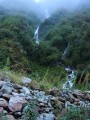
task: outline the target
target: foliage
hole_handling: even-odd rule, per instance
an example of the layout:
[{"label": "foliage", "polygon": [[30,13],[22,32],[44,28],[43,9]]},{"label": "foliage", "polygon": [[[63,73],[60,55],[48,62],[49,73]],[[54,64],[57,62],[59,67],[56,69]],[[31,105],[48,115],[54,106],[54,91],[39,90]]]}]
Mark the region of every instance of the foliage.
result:
[{"label": "foliage", "polygon": [[[90,7],[84,6],[84,8],[79,8],[81,9],[71,12],[72,13],[63,11],[59,12],[55,13],[53,16],[48,19],[43,23],[42,24],[39,32],[41,33],[43,40],[44,38],[43,42],[46,42],[48,44],[49,48],[51,48],[53,47],[57,49],[61,56],[58,58],[60,58],[59,61],[63,61],[66,65],[77,66],[82,65],[88,65],[90,62],[90,32],[89,34],[90,26]],[[67,50],[64,56],[63,55],[63,54],[65,51],[67,47]],[[60,13],[62,12],[62,14]],[[47,27],[48,25],[48,29]],[[58,59],[57,60],[58,62]]]},{"label": "foliage", "polygon": [[29,70],[30,72],[29,64],[28,60],[24,51],[23,50],[21,45],[16,42],[12,42],[14,41],[10,39],[4,39],[0,41],[0,66],[1,68],[5,67],[9,67],[11,69],[18,71],[22,70],[22,69],[28,72]]},{"label": "foliage", "polygon": [[71,108],[69,109],[68,109],[66,113],[63,117],[60,117],[56,120],[90,120],[90,109],[86,108]]},{"label": "foliage", "polygon": [[51,89],[56,86],[57,87],[60,89],[62,88],[62,84],[64,83],[66,79],[64,78],[66,78],[66,74],[65,69],[61,66],[55,66],[51,67],[40,65],[39,64],[34,62],[30,62],[30,66],[32,70],[32,73],[29,75],[32,80],[35,81],[36,85],[39,86],[40,89],[43,90],[47,91],[47,90]]},{"label": "foliage", "polygon": [[25,72],[21,71],[22,72],[17,72],[5,69],[0,69],[0,76],[1,74],[4,78],[8,76],[10,78],[11,82],[18,84],[21,84],[21,81],[23,77],[27,76]]},{"label": "foliage", "polygon": [[87,68],[82,71],[80,70],[79,69],[76,77],[75,86],[76,87],[79,89],[84,90],[82,91],[89,90],[90,88],[90,67],[88,66]]},{"label": "foliage", "polygon": [[36,120],[36,119],[38,115],[37,111],[36,113],[37,109],[35,103],[36,102],[31,102],[33,101],[29,102],[25,111],[25,120]]}]

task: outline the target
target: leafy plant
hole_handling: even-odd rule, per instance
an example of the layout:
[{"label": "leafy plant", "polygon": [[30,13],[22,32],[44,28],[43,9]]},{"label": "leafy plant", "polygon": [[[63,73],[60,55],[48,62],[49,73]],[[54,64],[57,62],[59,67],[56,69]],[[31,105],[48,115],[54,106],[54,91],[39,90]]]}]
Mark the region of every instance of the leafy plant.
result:
[{"label": "leafy plant", "polygon": [[36,120],[36,119],[38,115],[37,108],[35,104],[35,102],[30,101],[27,105],[27,107],[25,111],[25,120]]}]

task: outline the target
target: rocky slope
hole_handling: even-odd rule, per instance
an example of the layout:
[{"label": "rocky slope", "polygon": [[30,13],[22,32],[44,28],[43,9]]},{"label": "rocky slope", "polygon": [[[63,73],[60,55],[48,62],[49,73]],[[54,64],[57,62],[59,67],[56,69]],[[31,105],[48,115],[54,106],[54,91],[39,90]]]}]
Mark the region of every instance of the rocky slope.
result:
[{"label": "rocky slope", "polygon": [[[60,115],[65,114],[67,110],[67,108],[73,107],[77,108],[78,106],[79,108],[82,107],[90,109],[90,91],[84,92],[82,92],[78,90],[67,90],[63,89],[59,91],[57,88],[53,88],[52,90],[48,91],[47,95],[44,91],[42,91],[34,86],[31,85],[33,85],[32,82],[33,82],[32,80],[28,78],[24,78],[21,80],[22,84],[22,85],[15,84],[10,81],[12,81],[9,77],[5,77],[1,75],[0,76],[0,113],[3,113],[2,117],[5,116],[10,120],[18,120],[16,119],[23,120],[33,120],[32,116],[34,118],[36,113],[36,120],[55,120],[57,119],[57,115],[55,111],[56,109],[56,108],[60,110]],[[35,107],[31,107],[34,105],[35,105]],[[32,114],[33,112],[34,116]],[[29,114],[29,118],[28,116]],[[32,88],[34,89],[31,89]]]}]

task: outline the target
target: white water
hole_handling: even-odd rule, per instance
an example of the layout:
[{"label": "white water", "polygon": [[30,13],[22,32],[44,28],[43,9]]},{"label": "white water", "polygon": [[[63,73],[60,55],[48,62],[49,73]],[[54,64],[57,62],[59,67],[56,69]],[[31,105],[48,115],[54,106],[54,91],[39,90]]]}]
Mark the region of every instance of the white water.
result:
[{"label": "white water", "polygon": [[69,72],[71,71],[71,74],[69,74],[67,79],[66,83],[63,84],[62,89],[71,89],[72,88],[74,83],[73,78],[75,77],[75,73],[73,69],[72,71],[70,68],[65,68],[66,71]]},{"label": "white water", "polygon": [[[37,44],[39,44],[40,40],[39,42],[39,25],[35,31],[34,38]],[[50,17],[49,13],[47,9],[45,9],[45,17],[46,19]]]},{"label": "white water", "polygon": [[35,29],[34,39],[35,39],[37,44],[39,44],[39,34],[38,36],[39,27],[37,27],[36,31]]}]

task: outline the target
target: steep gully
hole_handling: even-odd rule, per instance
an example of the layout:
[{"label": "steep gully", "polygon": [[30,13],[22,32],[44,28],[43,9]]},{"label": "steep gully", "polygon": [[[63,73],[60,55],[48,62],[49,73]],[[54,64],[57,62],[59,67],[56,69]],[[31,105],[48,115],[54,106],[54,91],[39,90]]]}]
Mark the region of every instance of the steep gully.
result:
[{"label": "steep gully", "polygon": [[[63,84],[62,89],[71,89],[72,88],[74,83],[73,79],[75,76],[75,71],[70,69],[69,67],[64,69],[68,72],[71,72],[68,76],[66,83]],[[34,38],[37,44],[39,44],[40,40],[39,42],[39,26],[38,26],[35,31]],[[47,20],[50,16],[49,15],[49,13],[47,9],[45,9],[45,10],[45,16]],[[67,51],[67,47],[64,52],[63,57],[64,57]]]}]

